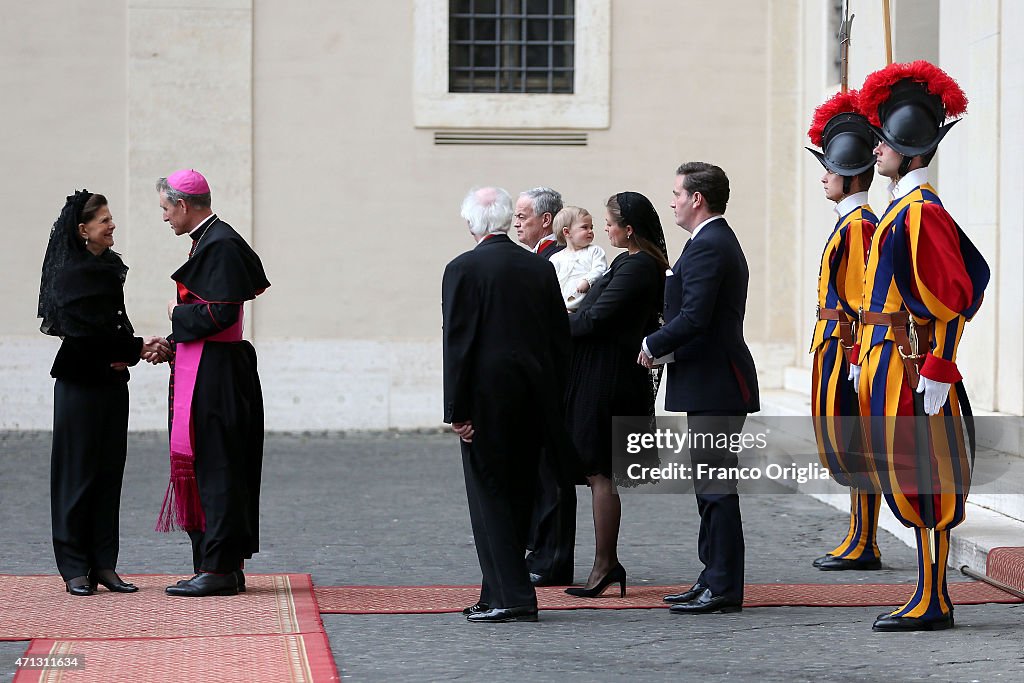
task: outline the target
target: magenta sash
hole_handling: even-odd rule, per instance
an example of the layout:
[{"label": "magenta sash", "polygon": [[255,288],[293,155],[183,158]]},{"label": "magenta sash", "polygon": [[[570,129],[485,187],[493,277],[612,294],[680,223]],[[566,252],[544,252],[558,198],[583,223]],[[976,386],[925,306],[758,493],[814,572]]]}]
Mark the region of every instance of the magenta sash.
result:
[{"label": "magenta sash", "polygon": [[[173,409],[170,434],[170,479],[156,529],[160,531],[170,531],[173,527],[189,531],[205,531],[205,521],[196,481],[192,403],[198,372],[206,342],[238,342],[242,340],[244,321],[244,309],[240,308],[238,318],[234,324],[212,336],[190,342],[178,342],[175,348]],[[197,299],[194,303],[208,303]]]}]

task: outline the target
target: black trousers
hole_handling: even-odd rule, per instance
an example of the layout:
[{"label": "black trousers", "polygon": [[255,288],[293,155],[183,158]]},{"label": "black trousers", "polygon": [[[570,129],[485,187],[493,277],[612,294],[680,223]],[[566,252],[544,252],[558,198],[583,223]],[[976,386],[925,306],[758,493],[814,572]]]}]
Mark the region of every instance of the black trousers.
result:
[{"label": "black trousers", "polygon": [[195,467],[198,490],[206,524],[205,531],[189,532],[193,553],[194,572],[228,573],[237,569],[259,549],[259,505],[263,456],[264,410],[255,352],[249,343],[209,343],[205,346],[193,398],[192,423],[195,439]]},{"label": "black trousers", "polygon": [[51,457],[51,513],[54,554],[59,572],[64,580],[87,575],[90,569],[115,569],[119,548],[119,508],[123,474],[126,460],[129,405],[127,384],[91,385],[57,380],[54,389],[54,418]]},{"label": "black trousers", "polygon": [[[690,452],[700,524],[698,542],[698,556],[704,567],[697,582],[710,588],[713,594],[741,600],[743,596],[745,551],[739,498],[736,479],[697,479],[698,467],[702,464],[713,467],[728,468],[738,466],[738,454],[726,448],[695,448],[691,446]],[[689,411],[687,415],[687,427],[693,433],[731,436],[741,432],[747,415],[730,415],[715,411]]]},{"label": "black trousers", "polygon": [[515,454],[486,452],[475,442],[470,445],[460,441],[471,523],[482,576],[480,601],[494,608],[536,606],[536,592],[530,581],[525,559],[526,540],[529,533],[539,450],[517,449]]},{"label": "black trousers", "polygon": [[535,501],[533,507],[529,546],[532,551],[527,557],[529,572],[538,574],[556,583],[571,584],[573,579],[577,497],[574,482],[568,480],[563,471],[554,460],[554,455],[550,449],[544,449],[540,457]]}]

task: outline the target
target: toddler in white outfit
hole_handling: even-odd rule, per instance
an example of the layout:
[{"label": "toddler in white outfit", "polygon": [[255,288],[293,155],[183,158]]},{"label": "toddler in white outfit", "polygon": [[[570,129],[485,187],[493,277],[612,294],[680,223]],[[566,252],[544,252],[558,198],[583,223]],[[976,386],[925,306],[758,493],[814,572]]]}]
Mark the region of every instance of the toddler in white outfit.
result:
[{"label": "toddler in white outfit", "polygon": [[549,261],[554,265],[567,310],[571,312],[577,310],[590,288],[608,269],[605,253],[601,247],[593,244],[594,236],[592,216],[584,209],[573,206],[566,206],[553,218],[553,231],[559,243],[566,247],[552,256]]}]

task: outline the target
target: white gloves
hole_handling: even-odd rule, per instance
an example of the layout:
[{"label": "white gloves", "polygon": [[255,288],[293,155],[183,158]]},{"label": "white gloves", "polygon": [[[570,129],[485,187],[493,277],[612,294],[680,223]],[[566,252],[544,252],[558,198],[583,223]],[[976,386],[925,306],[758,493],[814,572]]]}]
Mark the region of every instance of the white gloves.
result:
[{"label": "white gloves", "polygon": [[919,380],[919,385],[917,389],[917,393],[923,393],[924,406],[925,412],[929,416],[937,414],[941,409],[947,400],[951,384],[931,380],[925,377],[921,376]]},{"label": "white gloves", "polygon": [[859,385],[861,370],[861,365],[850,364],[850,368],[848,376],[848,379],[853,383],[853,387],[856,393],[859,393]]}]

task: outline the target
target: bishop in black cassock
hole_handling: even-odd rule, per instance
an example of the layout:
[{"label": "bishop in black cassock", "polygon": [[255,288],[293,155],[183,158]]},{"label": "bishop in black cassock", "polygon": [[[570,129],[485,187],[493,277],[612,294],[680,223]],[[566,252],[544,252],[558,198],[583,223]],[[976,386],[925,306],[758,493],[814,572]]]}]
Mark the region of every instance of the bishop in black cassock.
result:
[{"label": "bishop in black cassock", "polygon": [[167,588],[167,594],[185,596],[232,595],[245,590],[242,562],[258,551],[258,518],[263,449],[263,403],[255,350],[242,336],[243,305],[270,287],[258,255],[232,227],[209,211],[209,185],[196,171],[180,171],[157,183],[165,218],[177,235],[188,233],[193,241],[188,259],[172,276],[179,292],[169,308],[175,354],[171,377],[171,479],[158,527],[165,530],[175,527],[186,529],[192,541],[195,577]]}]

